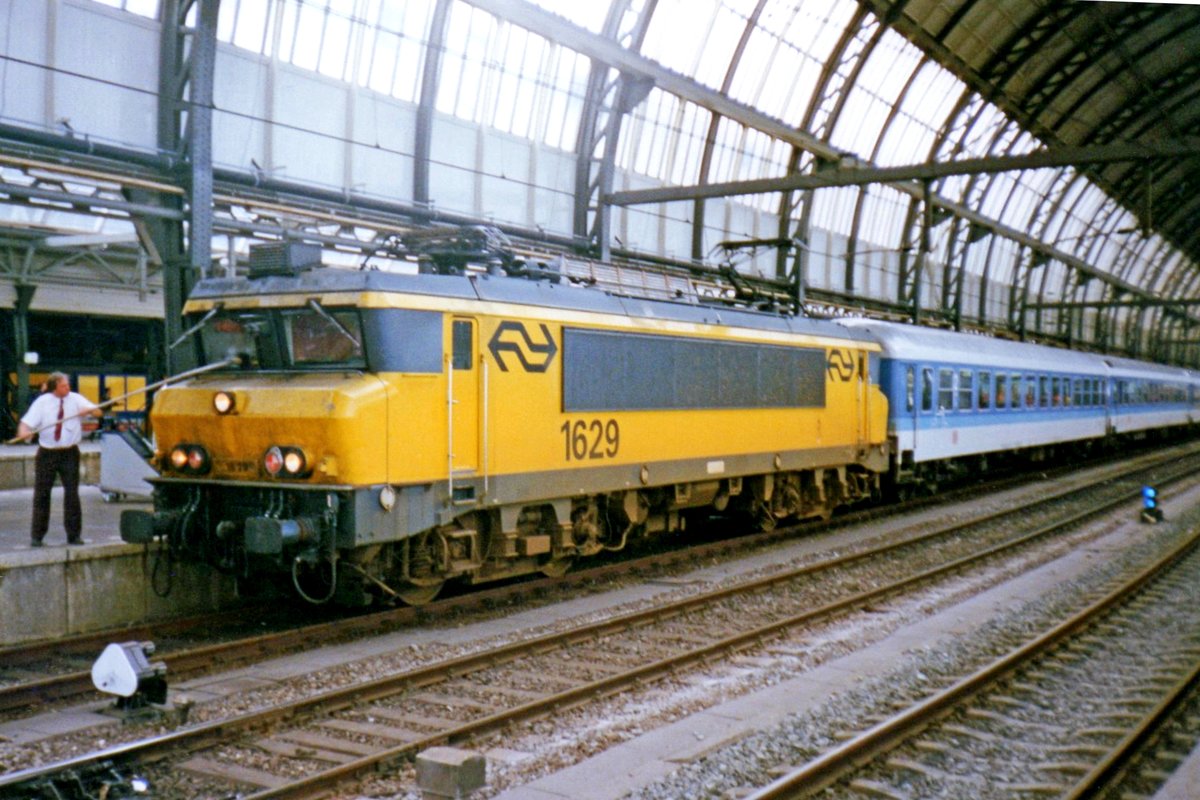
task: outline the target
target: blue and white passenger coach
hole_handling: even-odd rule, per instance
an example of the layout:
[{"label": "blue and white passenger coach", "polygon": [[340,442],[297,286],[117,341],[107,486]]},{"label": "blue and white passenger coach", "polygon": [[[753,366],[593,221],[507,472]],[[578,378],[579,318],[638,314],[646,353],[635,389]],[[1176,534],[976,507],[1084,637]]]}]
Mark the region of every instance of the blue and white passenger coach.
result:
[{"label": "blue and white passenger coach", "polygon": [[880,384],[889,401],[888,430],[895,461],[894,476],[897,483],[935,485],[940,479],[960,474],[965,470],[986,468],[988,458],[1015,453],[1039,461],[1062,445],[1089,447],[1151,432],[1166,433],[1195,424],[1200,417],[1200,375],[1181,368],[963,333],[874,320],[846,319],[841,324],[869,332],[882,346]]},{"label": "blue and white passenger coach", "polygon": [[1200,417],[1200,374],[1181,368],[1108,356],[1104,357],[1111,383],[1110,410],[1110,433],[1118,435],[1140,435],[1148,431],[1172,428],[1194,424]]},{"label": "blue and white passenger coach", "polygon": [[871,320],[843,320],[846,326],[867,330],[882,344],[881,385],[889,400],[889,434],[895,455],[898,483],[932,483],[971,468],[985,469],[988,456],[1021,451],[1038,459],[1053,445],[1103,439],[1107,432],[1107,367],[1099,356],[1049,347],[929,328]]}]

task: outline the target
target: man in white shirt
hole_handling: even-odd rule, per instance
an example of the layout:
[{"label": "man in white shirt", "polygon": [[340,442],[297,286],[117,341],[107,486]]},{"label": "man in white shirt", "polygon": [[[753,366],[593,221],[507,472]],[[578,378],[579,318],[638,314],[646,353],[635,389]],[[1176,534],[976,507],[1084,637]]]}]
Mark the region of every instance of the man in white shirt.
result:
[{"label": "man in white shirt", "polygon": [[102,417],[103,411],[80,394],[71,391],[68,376],[56,371],[48,379],[46,392],[37,398],[19,422],[17,438],[28,439],[40,429],[38,450],[35,459],[35,480],[31,534],[31,547],[41,547],[49,526],[51,493],[57,475],[64,488],[64,525],[70,546],[85,544],[81,537],[82,517],[78,490],[80,455],[78,444],[82,437],[81,415]]}]

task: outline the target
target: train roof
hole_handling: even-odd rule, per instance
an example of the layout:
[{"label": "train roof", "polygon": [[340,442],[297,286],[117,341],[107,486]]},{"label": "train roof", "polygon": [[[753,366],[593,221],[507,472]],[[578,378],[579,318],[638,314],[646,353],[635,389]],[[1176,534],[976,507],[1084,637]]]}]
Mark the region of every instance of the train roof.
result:
[{"label": "train roof", "polygon": [[868,332],[880,343],[886,357],[912,361],[1026,369],[1033,368],[1106,375],[1117,378],[1181,381],[1200,385],[1200,374],[1183,368],[1115,356],[1085,353],[1030,343],[1017,342],[980,335],[863,318],[846,318],[837,321],[844,326]]},{"label": "train roof", "polygon": [[1158,380],[1165,379],[1195,383],[1200,382],[1200,376],[1182,367],[1166,365],[1113,356],[1102,356],[1103,361],[1110,366],[1110,374],[1119,378],[1144,378]]},{"label": "train roof", "polygon": [[481,275],[456,276],[351,270],[324,267],[286,276],[212,278],[199,281],[189,299],[212,301],[230,297],[343,292],[374,292],[411,294],[619,315],[628,317],[736,327],[871,342],[875,340],[865,332],[842,327],[827,321],[734,307],[721,303],[675,302],[618,295],[594,287],[577,285],[564,280],[558,283],[517,277]]},{"label": "train roof", "polygon": [[999,339],[980,334],[964,333],[900,323],[860,318],[845,318],[837,321],[840,325],[870,333],[881,345],[886,357],[913,361],[1026,369],[1033,368],[1097,374],[1106,372],[1104,360],[1096,355],[1041,345]]}]

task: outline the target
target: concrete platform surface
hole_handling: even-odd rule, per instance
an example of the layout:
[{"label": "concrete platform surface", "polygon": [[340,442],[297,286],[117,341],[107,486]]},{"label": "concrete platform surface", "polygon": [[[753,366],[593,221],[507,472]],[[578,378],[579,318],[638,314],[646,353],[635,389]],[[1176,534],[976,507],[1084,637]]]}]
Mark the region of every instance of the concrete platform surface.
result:
[{"label": "concrete platform surface", "polygon": [[[119,521],[121,511],[128,508],[150,509],[150,503],[138,501],[105,502],[99,488],[94,485],[80,485],[80,496],[83,515],[83,537],[88,544],[120,544]],[[29,488],[0,490],[0,554],[29,551],[33,490]],[[63,489],[57,483],[52,492],[51,521],[41,552],[58,554],[58,549],[65,548],[66,536],[63,526]]]}]

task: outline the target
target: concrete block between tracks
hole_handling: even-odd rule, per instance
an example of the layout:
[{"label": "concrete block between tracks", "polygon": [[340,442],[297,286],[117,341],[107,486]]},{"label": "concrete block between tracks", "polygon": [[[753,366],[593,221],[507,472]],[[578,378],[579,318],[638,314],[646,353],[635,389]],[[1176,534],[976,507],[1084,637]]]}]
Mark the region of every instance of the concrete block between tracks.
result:
[{"label": "concrete block between tracks", "polygon": [[444,798],[464,798],[486,784],[486,760],[482,755],[464,749],[449,747],[435,747],[424,751],[416,757],[417,782],[425,798],[432,800]]}]

